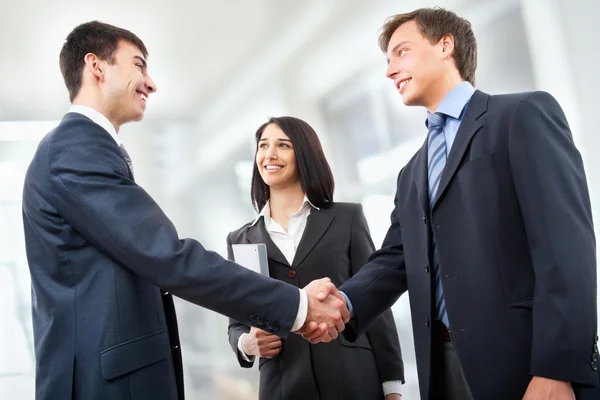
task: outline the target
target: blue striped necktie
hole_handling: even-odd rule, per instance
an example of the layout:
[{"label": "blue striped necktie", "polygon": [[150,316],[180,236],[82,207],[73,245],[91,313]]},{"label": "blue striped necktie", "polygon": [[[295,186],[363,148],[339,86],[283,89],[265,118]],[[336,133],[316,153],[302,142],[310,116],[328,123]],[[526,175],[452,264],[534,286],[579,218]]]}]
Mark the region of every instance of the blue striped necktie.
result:
[{"label": "blue striped necktie", "polygon": [[[445,119],[445,115],[438,113],[428,115],[428,183],[430,203],[430,210],[432,210],[443,171],[446,164],[446,143],[443,130]],[[435,308],[437,317],[449,328],[449,322],[444,297],[436,246],[434,240],[432,240],[433,254],[433,264],[435,295]]]}]

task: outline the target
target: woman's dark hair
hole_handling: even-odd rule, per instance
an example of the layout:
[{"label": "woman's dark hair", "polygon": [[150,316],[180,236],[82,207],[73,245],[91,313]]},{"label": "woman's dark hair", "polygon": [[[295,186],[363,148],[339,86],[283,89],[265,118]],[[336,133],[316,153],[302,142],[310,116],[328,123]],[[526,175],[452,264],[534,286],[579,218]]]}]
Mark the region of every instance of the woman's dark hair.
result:
[{"label": "woman's dark hair", "polygon": [[[258,151],[258,144],[266,127],[272,124],[277,125],[290,139],[293,147],[302,190],[313,206],[320,208],[325,208],[331,205],[333,200],[334,184],[334,179],[329,165],[324,154],[321,144],[315,131],[309,124],[298,118],[287,116],[273,117],[259,127],[256,133],[256,151]],[[257,212],[263,208],[270,197],[270,188],[263,180],[259,172],[256,162],[254,162],[251,187],[251,200]]]}]

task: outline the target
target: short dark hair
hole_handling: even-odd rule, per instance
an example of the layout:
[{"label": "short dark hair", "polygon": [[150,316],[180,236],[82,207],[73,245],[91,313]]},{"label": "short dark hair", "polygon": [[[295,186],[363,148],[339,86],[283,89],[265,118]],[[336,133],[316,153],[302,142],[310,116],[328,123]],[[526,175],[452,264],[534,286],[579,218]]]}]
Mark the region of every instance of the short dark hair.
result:
[{"label": "short dark hair", "polygon": [[[258,149],[258,144],[266,127],[272,124],[277,125],[290,139],[293,147],[302,190],[313,206],[320,208],[326,208],[333,203],[334,181],[333,174],[324,154],[321,144],[315,131],[310,125],[301,119],[289,116],[273,117],[259,127],[256,133],[256,153]],[[270,197],[270,188],[263,180],[259,172],[255,159],[252,176],[251,191],[251,199],[255,208],[258,212],[263,208]]]},{"label": "short dark hair", "polygon": [[452,35],[454,38],[454,49],[453,58],[457,68],[462,78],[474,85],[475,83],[475,74],[477,66],[477,42],[471,27],[471,23],[465,19],[458,16],[453,12],[445,9],[444,8],[424,8],[418,9],[409,13],[399,14],[389,17],[382,28],[382,32],[379,37],[379,44],[382,51],[386,54],[391,37],[398,28],[405,23],[414,20],[423,37],[427,38],[432,44],[437,43],[444,35]]},{"label": "short dark hair", "polygon": [[114,56],[120,41],[125,41],[134,45],[147,57],[148,53],[144,43],[136,35],[129,31],[121,28],[97,21],[91,21],[80,25],[73,29],[67,37],[60,53],[59,59],[61,72],[69,93],[70,101],[74,99],[80,90],[82,82],[82,73],[85,62],[84,58],[86,54],[91,53],[95,54],[99,59],[106,60],[113,65],[115,61]]}]

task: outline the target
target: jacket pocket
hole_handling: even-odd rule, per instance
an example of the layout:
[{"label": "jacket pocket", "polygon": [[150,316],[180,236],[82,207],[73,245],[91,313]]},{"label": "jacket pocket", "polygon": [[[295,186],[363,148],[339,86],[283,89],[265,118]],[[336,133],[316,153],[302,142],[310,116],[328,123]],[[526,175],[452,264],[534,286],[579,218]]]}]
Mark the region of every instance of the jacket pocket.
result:
[{"label": "jacket pocket", "polygon": [[102,372],[104,380],[111,380],[149,365],[157,362],[170,356],[171,352],[169,344],[168,334],[163,330],[159,330],[115,345],[100,351],[100,359]]},{"label": "jacket pocket", "polygon": [[495,162],[494,154],[488,154],[488,155],[480,157],[470,161],[461,168],[457,173],[457,177],[459,182],[461,182],[479,172],[485,170],[494,166]]}]

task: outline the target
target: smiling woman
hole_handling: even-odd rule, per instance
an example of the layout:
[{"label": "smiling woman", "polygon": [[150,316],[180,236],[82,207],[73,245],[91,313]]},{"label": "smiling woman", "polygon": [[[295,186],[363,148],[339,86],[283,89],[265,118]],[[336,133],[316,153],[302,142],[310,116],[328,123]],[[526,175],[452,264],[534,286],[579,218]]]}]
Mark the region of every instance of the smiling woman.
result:
[{"label": "smiling woman", "polygon": [[[314,280],[329,276],[337,287],[360,269],[374,248],[360,204],[333,202],[334,179],[316,133],[306,122],[294,117],[280,117],[270,119],[257,130],[255,160],[252,179],[251,199],[259,214],[253,221],[228,235],[228,257],[233,258],[232,244],[265,243],[269,260],[269,276],[302,288]],[[285,341],[274,335],[231,319],[229,327],[229,340],[241,366],[247,368],[251,367],[256,356],[260,357],[259,400],[338,399],[379,399],[386,395],[400,392],[404,376],[401,353],[392,313],[388,310],[367,333],[351,344],[343,339],[315,346],[297,335],[290,335]]]}]

